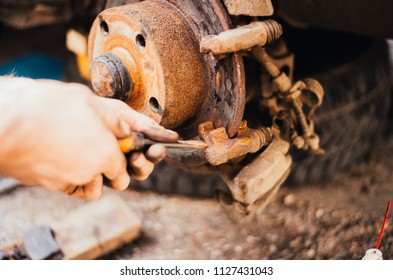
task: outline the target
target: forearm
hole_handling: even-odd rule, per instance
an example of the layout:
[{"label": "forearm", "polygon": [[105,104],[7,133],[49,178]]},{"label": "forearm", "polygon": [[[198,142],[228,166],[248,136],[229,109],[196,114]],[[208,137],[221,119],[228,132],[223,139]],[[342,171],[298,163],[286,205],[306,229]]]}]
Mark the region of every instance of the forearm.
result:
[{"label": "forearm", "polygon": [[30,79],[13,77],[9,76],[0,77],[0,112],[1,116],[0,121],[0,174],[6,172],[8,159],[15,156],[17,152],[15,139],[20,139],[24,125],[23,121],[24,109],[23,103],[26,101],[23,97],[23,90],[27,85],[31,85],[34,81]]}]

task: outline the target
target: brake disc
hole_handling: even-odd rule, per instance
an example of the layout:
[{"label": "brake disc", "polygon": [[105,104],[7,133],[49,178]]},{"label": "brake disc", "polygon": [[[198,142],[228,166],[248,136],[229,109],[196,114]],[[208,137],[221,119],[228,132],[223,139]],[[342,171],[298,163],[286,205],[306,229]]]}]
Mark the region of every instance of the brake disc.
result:
[{"label": "brake disc", "polygon": [[[96,19],[91,30],[88,44],[92,83],[94,90],[98,95],[120,99],[136,110],[152,118],[167,128],[176,130],[185,140],[198,136],[198,125],[206,121],[212,121],[215,127],[224,127],[230,137],[234,136],[242,120],[245,103],[245,81],[242,57],[238,54],[228,54],[224,59],[216,60],[208,54],[201,53],[199,45],[201,38],[207,35],[217,34],[232,27],[225,9],[218,0],[204,1],[169,0],[146,0],[146,1],[110,8],[102,12]],[[108,5],[115,4],[119,1],[112,1]]]}]

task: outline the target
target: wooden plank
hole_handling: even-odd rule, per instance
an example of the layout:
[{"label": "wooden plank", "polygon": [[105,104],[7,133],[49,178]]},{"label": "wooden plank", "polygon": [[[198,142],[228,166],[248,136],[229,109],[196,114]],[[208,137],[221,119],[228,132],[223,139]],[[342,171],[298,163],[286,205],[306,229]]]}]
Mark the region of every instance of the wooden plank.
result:
[{"label": "wooden plank", "polygon": [[97,201],[87,203],[68,214],[61,220],[51,225],[51,227],[54,232],[56,241],[57,241],[65,259],[95,259],[139,237],[141,232],[142,222],[140,219],[119,196],[112,194],[105,194],[102,198]]}]

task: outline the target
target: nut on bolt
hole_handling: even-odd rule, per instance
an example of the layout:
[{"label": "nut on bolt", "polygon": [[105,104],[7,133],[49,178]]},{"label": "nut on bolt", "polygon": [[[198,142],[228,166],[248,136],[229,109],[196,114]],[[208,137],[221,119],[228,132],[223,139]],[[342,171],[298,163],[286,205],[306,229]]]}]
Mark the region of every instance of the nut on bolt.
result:
[{"label": "nut on bolt", "polygon": [[247,127],[246,121],[243,121],[238,131],[237,135],[234,139],[229,138],[224,127],[214,128],[213,122],[209,121],[199,125],[199,132],[202,139],[208,146],[204,151],[207,160],[211,165],[217,166],[227,162],[230,160],[240,157],[249,153],[254,153],[258,151],[263,147],[269,145],[273,137],[273,133],[271,129],[266,127],[262,127],[257,129],[251,129]]},{"label": "nut on bolt", "polygon": [[130,92],[134,86],[129,73],[126,67],[120,58],[116,55],[110,52],[108,52],[100,55],[94,59],[91,70],[91,79],[93,88],[97,95],[104,97],[116,98],[125,101],[127,101]]}]

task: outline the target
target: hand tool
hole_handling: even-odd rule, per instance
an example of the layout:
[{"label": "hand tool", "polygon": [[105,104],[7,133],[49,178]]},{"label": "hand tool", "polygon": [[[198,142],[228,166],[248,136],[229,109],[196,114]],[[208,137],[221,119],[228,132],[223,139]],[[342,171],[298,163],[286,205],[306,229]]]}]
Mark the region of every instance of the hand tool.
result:
[{"label": "hand tool", "polygon": [[[141,133],[131,132],[131,135],[127,137],[118,140],[119,147],[124,154],[127,154],[133,151],[142,151],[150,146],[155,144],[159,144],[163,145],[168,149],[177,149],[191,151],[201,150],[207,147],[206,143],[200,140],[179,140],[175,142],[160,142],[152,140],[147,138]],[[103,177],[104,185],[111,187],[111,183],[109,179],[105,176]],[[130,173],[130,167],[127,163],[127,169]]]},{"label": "hand tool", "polygon": [[156,144],[160,144],[164,145],[167,149],[183,149],[196,150],[205,148],[207,145],[206,143],[200,140],[179,140],[173,143],[169,142],[160,142],[145,138],[144,134],[132,132],[130,136],[118,140],[119,146],[123,153],[128,153],[132,151],[140,151],[149,146]]}]

